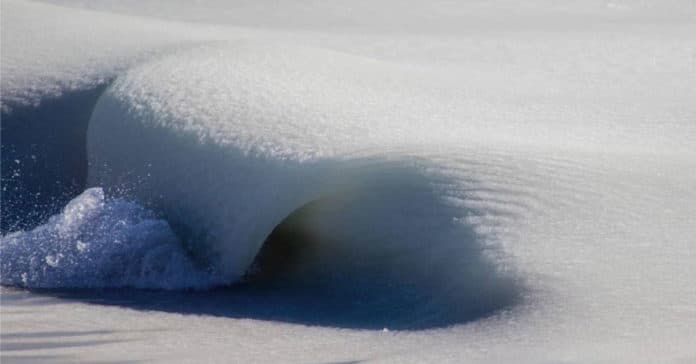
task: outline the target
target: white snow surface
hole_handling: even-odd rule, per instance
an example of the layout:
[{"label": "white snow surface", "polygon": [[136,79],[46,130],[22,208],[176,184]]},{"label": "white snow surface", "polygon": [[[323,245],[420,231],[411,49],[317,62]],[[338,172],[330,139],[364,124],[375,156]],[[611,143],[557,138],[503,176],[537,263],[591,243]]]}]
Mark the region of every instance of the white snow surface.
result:
[{"label": "white snow surface", "polygon": [[[448,325],[413,331],[360,329],[268,321],[261,318],[130,309],[125,305],[101,305],[2,288],[3,362],[129,360],[165,362],[554,362],[686,363],[696,360],[696,55],[696,6],[693,1],[575,1],[359,2],[173,1],[163,5],[155,1],[50,1],[56,4],[7,0],[2,1],[2,112],[109,83],[94,108],[87,132],[88,189],[42,226],[1,236],[2,284],[39,288],[89,287],[200,288],[240,281],[273,228],[300,209],[295,225],[324,244],[297,274],[303,280],[319,271],[333,284],[374,283],[376,287],[408,286],[418,308],[403,320],[440,320]],[[493,314],[461,321],[463,311],[495,309]],[[82,342],[69,335],[41,339],[42,331],[85,335]],[[497,303],[511,295],[518,298],[498,311]]]},{"label": "white snow surface", "polygon": [[[152,213],[131,202],[117,200],[106,202],[102,188],[90,188],[67,205],[62,213],[54,216],[45,224],[29,232],[17,232],[3,236],[3,244],[0,248],[3,258],[2,263],[3,283],[42,288],[50,288],[58,286],[87,288],[132,286],[140,288],[164,288],[195,287],[203,282],[207,283],[215,276],[203,271],[198,271],[188,259],[166,221],[155,218]],[[21,269],[6,265],[20,265]]]}]

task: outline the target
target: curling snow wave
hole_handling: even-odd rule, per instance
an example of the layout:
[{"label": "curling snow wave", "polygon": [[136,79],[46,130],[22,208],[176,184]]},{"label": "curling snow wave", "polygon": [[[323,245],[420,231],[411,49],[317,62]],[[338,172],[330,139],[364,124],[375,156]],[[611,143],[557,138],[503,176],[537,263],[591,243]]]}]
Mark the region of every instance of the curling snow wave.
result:
[{"label": "curling snow wave", "polygon": [[399,302],[402,307],[418,308],[421,321],[432,325],[458,322],[489,314],[520,300],[522,282],[497,245],[495,234],[476,219],[513,219],[525,207],[501,202],[497,210],[475,205],[468,196],[482,186],[475,176],[468,176],[466,160],[455,161],[450,154],[466,154],[467,148],[457,145],[463,135],[448,121],[427,124],[415,105],[425,105],[445,111],[448,105],[419,90],[418,75],[424,71],[404,69],[383,62],[315,48],[231,43],[197,47],[143,64],[119,75],[96,103],[87,130],[88,183],[91,187],[45,224],[27,232],[17,232],[3,237],[2,280],[6,284],[46,288],[86,287],[203,288],[239,282],[284,281],[289,284],[331,285],[338,298],[373,302],[373,307],[385,307],[377,301]]},{"label": "curling snow wave", "polygon": [[[204,289],[233,284],[232,292],[268,297],[269,313],[291,301],[306,310],[295,321],[347,327],[434,328],[476,321],[435,334],[382,336],[384,352],[371,335],[355,332],[355,348],[392,360],[435,361],[467,359],[498,362],[519,361],[687,361],[694,356],[696,279],[693,218],[696,214],[696,84],[693,13],[680,10],[688,1],[576,2],[536,0],[522,5],[502,1],[442,3],[357,2],[348,14],[331,3],[274,5],[273,25],[261,30],[242,21],[259,10],[243,2],[205,2],[211,8],[193,11],[187,2],[172,2],[166,11],[148,7],[149,2],[89,2],[102,12],[30,2],[3,1],[2,104],[2,219],[0,283],[31,288],[129,287],[163,289]],[[288,339],[307,337],[298,327],[278,325]],[[260,347],[252,336],[239,335],[240,349]],[[357,359],[327,355],[327,361]],[[170,20],[127,15],[156,15]],[[345,350],[333,343],[329,351]]]},{"label": "curling snow wave", "polygon": [[[403,263],[400,274],[412,274],[418,266],[432,266],[421,254],[455,257],[449,266],[478,271],[483,248],[464,221],[473,210],[452,201],[463,192],[458,180],[445,175],[458,167],[441,168],[424,149],[429,145],[444,148],[454,144],[450,129],[422,121],[423,116],[408,109],[417,102],[420,106],[432,100],[416,100],[406,72],[372,60],[316,49],[269,46],[230,45],[201,48],[179,54],[131,70],[117,79],[96,105],[88,130],[89,184],[126,191],[140,202],[164,215],[185,242],[196,245],[192,251],[234,281],[242,277],[271,231],[293,212],[311,203],[318,211],[300,223],[317,239],[351,244],[343,264],[366,264],[364,255],[390,249],[398,255],[418,255],[420,262]],[[406,97],[397,99],[394,88]],[[440,189],[449,188],[450,199]]]},{"label": "curling snow wave", "polygon": [[[87,144],[89,163],[88,183],[138,201],[167,220],[194,261],[208,268],[229,283],[259,276],[296,282],[323,281],[355,299],[367,291],[366,300],[386,300],[417,308],[437,317],[457,321],[490,313],[519,299],[520,283],[496,245],[494,234],[476,230],[471,220],[484,215],[504,215],[507,205],[496,213],[467,203],[467,188],[474,191],[478,182],[459,165],[440,161],[447,153],[428,153],[428,146],[456,146],[449,135],[439,133],[444,129],[422,123],[422,115],[411,111],[391,90],[397,89],[413,103],[432,101],[417,93],[406,71],[369,59],[319,49],[273,45],[220,44],[178,53],[137,67],[119,76],[96,104],[89,126]],[[265,258],[282,244],[294,246],[294,257]],[[274,243],[272,234],[276,229],[285,242]],[[291,259],[296,261],[288,268],[272,274]]]}]

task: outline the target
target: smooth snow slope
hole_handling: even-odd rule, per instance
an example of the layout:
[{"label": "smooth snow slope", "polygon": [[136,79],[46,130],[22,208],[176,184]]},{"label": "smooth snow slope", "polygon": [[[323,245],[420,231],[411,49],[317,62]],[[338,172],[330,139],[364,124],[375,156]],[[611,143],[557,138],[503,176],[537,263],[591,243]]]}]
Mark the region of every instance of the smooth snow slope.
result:
[{"label": "smooth snow slope", "polygon": [[[88,173],[78,186],[90,188],[44,224],[30,207],[3,209],[3,219],[18,217],[26,230],[4,234],[0,242],[2,284],[32,287],[105,287],[204,288],[245,279],[248,283],[229,292],[150,296],[134,291],[109,299],[110,293],[42,293],[69,297],[31,305],[40,296],[3,289],[3,361],[123,360],[245,362],[336,362],[360,360],[383,362],[683,362],[696,361],[696,274],[693,218],[696,214],[696,10],[690,1],[548,2],[390,3],[333,3],[208,2],[198,7],[175,1],[160,11],[154,2],[67,2],[72,8],[18,1],[2,2],[3,189],[20,185],[24,191],[44,191],[19,175],[49,160],[67,177]],[[30,121],[36,134],[52,135],[75,122],[70,113],[52,113],[52,99],[91,113],[82,137],[73,135],[68,143],[46,143],[48,151],[30,158],[17,151],[32,143],[32,133],[7,133]],[[85,165],[66,164],[53,156],[72,152],[86,147]],[[95,92],[94,102],[71,102],[74,91]],[[3,204],[28,198],[4,192]],[[382,327],[414,330],[399,332],[370,331]],[[43,343],[31,339],[57,330]],[[75,197],[75,191],[65,189],[61,198]]]}]

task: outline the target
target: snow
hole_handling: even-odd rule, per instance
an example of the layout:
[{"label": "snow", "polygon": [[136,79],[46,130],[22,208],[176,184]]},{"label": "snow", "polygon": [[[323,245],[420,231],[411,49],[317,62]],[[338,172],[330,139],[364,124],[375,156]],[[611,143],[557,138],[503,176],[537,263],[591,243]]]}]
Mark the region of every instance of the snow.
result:
[{"label": "snow", "polygon": [[50,218],[47,223],[29,232],[16,232],[3,236],[0,250],[3,258],[0,268],[3,284],[43,288],[67,287],[90,288],[131,286],[141,288],[190,288],[209,287],[216,278],[216,274],[196,269],[195,265],[187,257],[183,248],[166,221],[157,219],[151,213],[132,203],[121,200],[106,201],[102,188],[90,188],[70,202],[61,213]]},{"label": "snow", "polygon": [[[86,172],[85,191],[49,220],[2,236],[1,284],[37,288],[133,287],[123,291],[26,291],[2,287],[3,361],[42,361],[271,362],[688,362],[696,359],[696,265],[694,217],[696,212],[696,10],[690,1],[637,1],[419,2],[201,2],[171,1],[164,7],[154,1],[51,1],[59,5],[9,0],[2,3],[3,172],[26,174],[28,159],[4,148],[32,143],[32,134],[5,133],[23,120],[17,110],[37,109],[36,129],[48,135],[77,123],[72,113],[51,113],[53,100],[69,102],[74,92],[93,92],[95,102],[73,102],[71,107],[88,110],[83,139],[50,144],[51,154],[31,156],[38,163],[85,147],[86,165],[59,164],[66,178]],[[260,276],[246,276],[267,237],[279,244],[303,240],[298,248],[275,251],[258,268]],[[136,288],[205,288],[224,282],[242,284],[224,290],[151,292]],[[3,192],[3,199],[23,199]]]}]

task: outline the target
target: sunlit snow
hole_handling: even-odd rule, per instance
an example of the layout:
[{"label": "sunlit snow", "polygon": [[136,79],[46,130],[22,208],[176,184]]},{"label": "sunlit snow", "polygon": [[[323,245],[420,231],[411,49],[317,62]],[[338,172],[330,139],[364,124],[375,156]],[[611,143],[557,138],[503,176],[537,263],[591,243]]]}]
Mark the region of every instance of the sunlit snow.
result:
[{"label": "sunlit snow", "polygon": [[696,7],[691,0],[548,1],[221,1],[2,1],[2,227],[0,266],[3,362],[145,361],[162,362],[378,362],[529,363],[646,362],[686,363],[696,361]]}]

